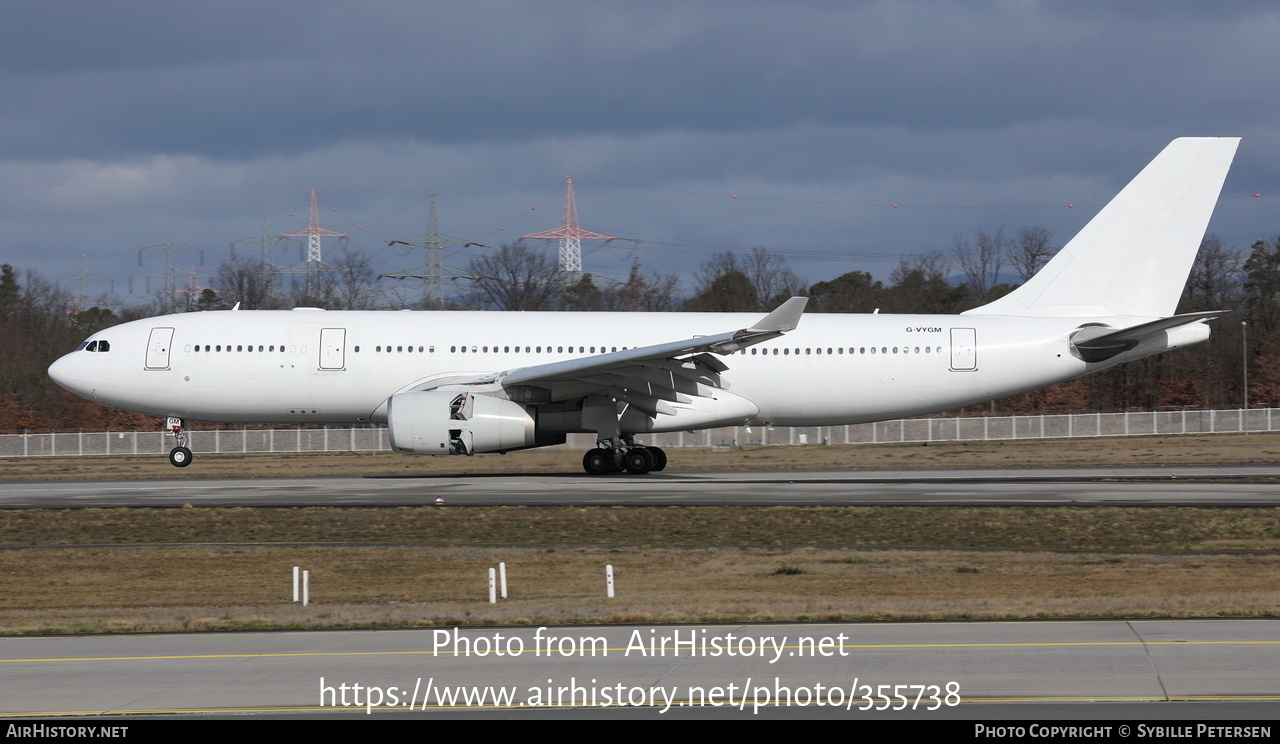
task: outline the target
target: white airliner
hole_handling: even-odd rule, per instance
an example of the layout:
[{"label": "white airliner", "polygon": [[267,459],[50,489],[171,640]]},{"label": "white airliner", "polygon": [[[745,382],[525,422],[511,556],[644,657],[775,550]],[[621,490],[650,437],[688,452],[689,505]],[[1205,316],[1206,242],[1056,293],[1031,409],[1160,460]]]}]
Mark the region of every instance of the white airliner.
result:
[{"label": "white airliner", "polygon": [[466,455],[561,444],[571,432],[595,432],[598,445],[583,460],[587,473],[660,471],[667,463],[663,450],[635,442],[638,434],[738,425],[822,426],[868,422],[942,411],[1023,392],[1208,339],[1211,313],[1173,314],[1239,142],[1239,138],[1184,138],[1173,141],[1036,275],[1009,295],[960,315],[809,314],[799,323],[807,299],[795,296],[764,317],[740,314],[355,311],[221,311],[171,315],[121,324],[95,334],[49,368],[51,378],[74,393],[111,406],[164,417],[177,443],[168,456],[176,467],[191,463],[183,422],[386,423],[397,452]]}]

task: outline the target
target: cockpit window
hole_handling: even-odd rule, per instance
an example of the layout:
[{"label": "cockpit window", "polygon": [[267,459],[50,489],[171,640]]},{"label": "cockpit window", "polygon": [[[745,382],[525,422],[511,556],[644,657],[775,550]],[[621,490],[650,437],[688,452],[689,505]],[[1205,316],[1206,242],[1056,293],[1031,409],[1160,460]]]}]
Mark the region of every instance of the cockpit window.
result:
[{"label": "cockpit window", "polygon": [[98,345],[99,341],[93,341],[88,344],[87,351],[96,352]]},{"label": "cockpit window", "polygon": [[78,345],[75,350],[78,351],[86,349],[89,343],[90,342],[86,341]]},{"label": "cockpit window", "polygon": [[98,344],[98,352],[106,352],[110,351],[110,343],[104,339],[97,342]]}]

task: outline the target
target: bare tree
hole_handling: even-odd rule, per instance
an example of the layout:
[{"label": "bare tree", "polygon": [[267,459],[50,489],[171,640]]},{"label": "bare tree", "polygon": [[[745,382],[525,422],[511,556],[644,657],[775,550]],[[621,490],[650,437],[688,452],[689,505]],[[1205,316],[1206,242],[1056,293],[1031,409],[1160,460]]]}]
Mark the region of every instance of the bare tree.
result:
[{"label": "bare tree", "polygon": [[556,299],[562,288],[555,260],[522,242],[501,245],[496,252],[474,258],[470,261],[468,270],[473,286],[468,298],[471,305],[500,310],[549,310],[555,307]]},{"label": "bare tree", "polygon": [[808,287],[807,283],[791,269],[782,255],[771,251],[763,245],[752,246],[742,261],[742,269],[755,288],[758,309],[768,309],[792,296],[805,293]]},{"label": "bare tree", "polygon": [[261,260],[254,261],[239,258],[222,264],[212,282],[213,287],[224,301],[231,304],[240,303],[243,309],[275,309],[282,306],[277,295],[277,284],[275,276]]},{"label": "bare tree", "polygon": [[694,273],[694,295],[686,304],[686,309],[710,311],[756,311],[768,309],[790,296],[807,292],[808,284],[788,266],[784,257],[758,244],[742,255],[728,250],[716,254],[702,264],[701,268]]},{"label": "bare tree", "polygon": [[1059,248],[1052,246],[1052,233],[1043,227],[1033,226],[1020,229],[1016,237],[1011,243],[1007,258],[1023,282],[1027,281],[1047,263]]},{"label": "bare tree", "polygon": [[992,290],[997,284],[1009,241],[1001,228],[993,234],[982,231],[977,232],[974,244],[961,235],[953,236],[953,254],[965,275],[971,294],[976,302],[985,302],[991,299]]},{"label": "bare tree", "polygon": [[366,254],[356,251],[345,250],[331,265],[325,275],[330,301],[327,308],[343,310],[360,310],[373,309],[379,306],[380,293],[377,284],[378,274],[373,270],[371,260]]},{"label": "bare tree", "polygon": [[627,281],[609,289],[603,294],[603,309],[619,311],[644,312],[670,311],[677,309],[678,303],[677,295],[678,277],[674,275],[653,274],[647,276],[641,273],[639,262],[632,262]]}]

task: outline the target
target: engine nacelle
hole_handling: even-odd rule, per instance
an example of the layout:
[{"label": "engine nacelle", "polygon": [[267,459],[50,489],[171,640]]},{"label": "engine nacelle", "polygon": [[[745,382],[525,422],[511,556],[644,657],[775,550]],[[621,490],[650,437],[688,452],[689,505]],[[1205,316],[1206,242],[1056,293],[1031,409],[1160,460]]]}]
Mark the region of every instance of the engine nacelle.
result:
[{"label": "engine nacelle", "polygon": [[387,414],[392,448],[397,451],[412,454],[464,455],[511,450],[534,446],[537,439],[535,420],[525,407],[508,400],[469,393],[427,391],[402,393],[388,399]]}]

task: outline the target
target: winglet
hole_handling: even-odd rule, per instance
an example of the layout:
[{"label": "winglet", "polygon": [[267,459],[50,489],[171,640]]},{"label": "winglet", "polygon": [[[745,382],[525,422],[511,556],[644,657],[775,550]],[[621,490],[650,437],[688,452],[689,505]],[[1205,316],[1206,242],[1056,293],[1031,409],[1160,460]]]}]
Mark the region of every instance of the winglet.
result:
[{"label": "winglet", "polygon": [[798,325],[800,318],[806,307],[808,299],[807,297],[796,296],[789,299],[753,326],[741,332],[753,334],[758,333],[771,333],[788,332],[794,330]]}]

